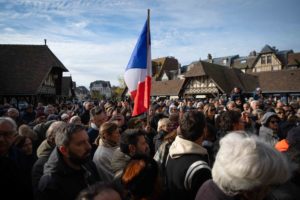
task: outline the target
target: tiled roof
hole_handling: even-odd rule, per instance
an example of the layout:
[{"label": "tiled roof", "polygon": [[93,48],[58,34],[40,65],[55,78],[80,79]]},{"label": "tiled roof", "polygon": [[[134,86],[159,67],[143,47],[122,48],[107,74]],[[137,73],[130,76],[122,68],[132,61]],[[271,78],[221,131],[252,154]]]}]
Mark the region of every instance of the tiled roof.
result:
[{"label": "tiled roof", "polygon": [[266,72],[255,73],[255,74],[258,78],[259,82],[259,84],[263,92],[268,93],[272,93],[293,92],[300,92],[300,70],[295,70],[282,70],[278,71]]},{"label": "tiled roof", "polygon": [[222,92],[226,93],[230,93],[233,88],[237,86],[241,88],[244,92],[249,92],[254,90],[258,83],[256,80],[256,77],[246,74],[242,73],[240,70],[236,69],[229,68],[224,66],[214,64],[202,61],[197,62],[199,63],[193,64],[194,65],[185,75],[186,78],[191,77],[204,76],[208,76],[214,80],[214,81]]},{"label": "tiled roof", "polygon": [[277,59],[278,58],[281,62],[284,67],[285,66],[288,64],[288,55],[294,52],[292,51],[294,50],[282,50],[284,51],[280,51],[276,52]]},{"label": "tiled roof", "polygon": [[[222,57],[214,58],[212,59],[212,63],[215,64],[222,65],[230,67],[232,63],[235,59],[239,58],[239,55],[234,55],[230,56]],[[224,60],[226,60],[226,63],[224,63]],[[205,60],[203,61],[207,61],[209,60]]]},{"label": "tiled roof", "polygon": [[298,65],[299,67],[300,63],[300,52],[296,53],[288,54],[288,63],[287,65],[289,66]]},{"label": "tiled roof", "polygon": [[[176,72],[179,68],[178,67],[178,60],[176,58],[172,57],[164,57],[162,58],[153,59],[152,61],[153,63],[153,74],[159,81],[161,78],[165,71],[168,76],[169,74],[169,72],[172,71],[176,70]],[[159,68],[157,72],[156,69],[158,68],[154,66],[160,66],[160,70]]]},{"label": "tiled roof", "polygon": [[265,45],[262,49],[260,53],[260,54],[269,53],[276,53],[276,50],[268,45]]},{"label": "tiled roof", "polygon": [[182,87],[184,83],[184,79],[175,79],[177,80],[159,81],[152,81],[151,92],[151,96],[178,96]]},{"label": "tiled roof", "polygon": [[46,77],[53,68],[58,68],[66,73],[68,71],[65,67],[46,45],[0,45],[0,72],[1,76],[0,81],[0,95],[32,95],[36,94],[41,84]]},{"label": "tiled roof", "polygon": [[234,60],[232,66],[235,68],[240,69],[244,69],[253,68],[253,65],[257,58],[257,56],[250,56],[246,57],[241,57],[237,59]]}]

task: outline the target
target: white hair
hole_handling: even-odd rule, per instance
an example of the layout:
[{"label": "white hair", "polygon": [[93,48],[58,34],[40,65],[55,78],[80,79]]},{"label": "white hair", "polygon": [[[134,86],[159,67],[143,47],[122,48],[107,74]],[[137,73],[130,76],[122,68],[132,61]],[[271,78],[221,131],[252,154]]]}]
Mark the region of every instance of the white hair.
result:
[{"label": "white hair", "polygon": [[76,115],[76,116],[71,117],[71,120],[70,118],[69,123],[80,124],[81,124],[81,118],[80,117]]},{"label": "white hair", "polygon": [[257,187],[266,186],[274,184],[281,184],[288,180],[290,176],[290,167],[288,161],[282,154],[272,147],[261,141],[256,137],[250,137],[240,133],[233,132],[225,136],[220,142],[220,148],[217,154],[215,162],[212,171],[213,180],[224,193],[231,196],[235,195],[243,191],[250,191]]},{"label": "white hair", "polygon": [[8,117],[0,117],[0,124],[5,124],[6,123],[10,124],[13,130],[13,131],[17,132],[17,124],[16,123],[12,118]]},{"label": "white hair", "polygon": [[52,123],[49,127],[46,132],[46,136],[47,140],[53,144],[55,144],[55,139],[57,132],[64,127],[65,127],[66,123],[62,121],[56,121]]},{"label": "white hair", "polygon": [[167,125],[172,122],[167,118],[163,118],[159,120],[158,123],[157,127],[157,131],[160,131],[162,128],[162,126]]},{"label": "white hair", "polygon": [[20,115],[18,110],[15,108],[9,108],[7,111],[7,116],[13,118],[18,117]]},{"label": "white hair", "polygon": [[250,106],[253,107],[255,103],[256,104],[259,104],[259,101],[257,100],[253,100],[250,102]]}]

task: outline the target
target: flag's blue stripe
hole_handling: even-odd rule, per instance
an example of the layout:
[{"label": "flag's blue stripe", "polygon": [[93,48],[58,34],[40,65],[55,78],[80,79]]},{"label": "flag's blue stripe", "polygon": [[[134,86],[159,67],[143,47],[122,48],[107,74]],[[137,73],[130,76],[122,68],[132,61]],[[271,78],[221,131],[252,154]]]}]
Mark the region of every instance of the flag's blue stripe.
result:
[{"label": "flag's blue stripe", "polygon": [[126,70],[134,68],[138,68],[145,69],[147,68],[147,20],[140,35],[136,45],[134,49],[128,64],[126,68]]}]

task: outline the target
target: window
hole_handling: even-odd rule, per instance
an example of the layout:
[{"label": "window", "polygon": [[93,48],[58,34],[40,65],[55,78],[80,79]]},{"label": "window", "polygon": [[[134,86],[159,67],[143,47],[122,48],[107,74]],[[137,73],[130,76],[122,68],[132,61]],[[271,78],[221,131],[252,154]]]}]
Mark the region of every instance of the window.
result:
[{"label": "window", "polygon": [[272,62],[272,60],[271,55],[268,55],[267,58],[267,64],[271,64]]},{"label": "window", "polygon": [[262,56],[261,59],[261,64],[266,64],[265,56]]},{"label": "window", "polygon": [[246,60],[241,60],[242,65],[243,64],[246,63]]}]

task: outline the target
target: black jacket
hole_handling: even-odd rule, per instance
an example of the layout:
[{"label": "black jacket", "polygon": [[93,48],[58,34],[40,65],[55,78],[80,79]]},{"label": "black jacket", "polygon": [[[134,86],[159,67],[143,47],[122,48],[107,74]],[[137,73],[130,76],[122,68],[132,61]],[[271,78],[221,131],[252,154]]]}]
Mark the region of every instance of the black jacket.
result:
[{"label": "black jacket", "polygon": [[180,199],[189,200],[194,200],[198,189],[205,181],[211,178],[211,170],[209,166],[209,162],[207,152],[205,148],[194,142],[184,139],[179,136],[177,136],[173,142],[169,149],[169,156],[166,163],[166,180],[167,186],[171,200],[182,200]]},{"label": "black jacket", "polygon": [[90,120],[90,112],[91,111],[87,110],[83,109],[85,110],[81,113],[80,118],[81,118],[81,122],[85,125],[89,125],[88,124]]},{"label": "black jacket", "polygon": [[[31,172],[31,168],[33,164],[34,158],[33,156],[29,156],[29,157],[22,153],[19,149],[14,146],[12,146],[9,150],[7,155],[4,156],[0,156],[0,184],[1,196],[5,196],[6,193],[9,199],[19,199],[20,197],[23,199],[32,199],[33,195],[31,185],[31,178],[30,176]],[[12,190],[14,192],[8,192]]]},{"label": "black jacket", "polygon": [[56,147],[51,154],[44,168],[44,173],[39,182],[37,198],[43,200],[50,199],[55,199],[74,200],[80,192],[83,189],[90,185],[95,183],[100,180],[97,170],[94,163],[91,160],[84,164],[80,170],[76,170],[68,166],[64,161],[62,156]]},{"label": "black jacket", "polygon": [[[204,156],[193,154],[189,154],[191,155],[186,155],[179,158],[175,159],[168,158],[166,170],[167,176],[167,185],[171,199],[172,200],[178,200],[183,199],[188,200],[192,200],[195,198],[198,188],[207,180],[211,178],[211,171],[207,168],[203,168],[199,170],[195,169],[201,165],[195,166],[193,170],[190,170],[193,164],[200,161],[209,162]],[[185,183],[186,176],[189,174],[188,171],[191,171],[190,176],[190,180],[191,180],[189,189],[186,188]],[[208,164],[205,166],[208,167]]]},{"label": "black jacket", "polygon": [[200,187],[196,196],[195,200],[239,200],[240,198],[236,197],[238,196],[233,197],[226,195],[211,179],[209,180],[208,180]]}]

